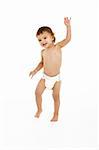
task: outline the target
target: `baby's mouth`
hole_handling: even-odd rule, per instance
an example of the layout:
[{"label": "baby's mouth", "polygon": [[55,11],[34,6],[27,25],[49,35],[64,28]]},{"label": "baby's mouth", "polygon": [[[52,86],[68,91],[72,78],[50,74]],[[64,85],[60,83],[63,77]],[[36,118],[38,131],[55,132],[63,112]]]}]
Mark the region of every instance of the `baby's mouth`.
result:
[{"label": "baby's mouth", "polygon": [[44,43],[43,46],[46,46],[47,43]]}]

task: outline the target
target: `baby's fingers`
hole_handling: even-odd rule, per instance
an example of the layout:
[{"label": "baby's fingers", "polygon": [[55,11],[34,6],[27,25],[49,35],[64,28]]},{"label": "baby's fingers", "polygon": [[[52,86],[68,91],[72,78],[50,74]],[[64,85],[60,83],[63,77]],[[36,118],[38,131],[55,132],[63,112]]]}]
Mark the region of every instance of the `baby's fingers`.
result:
[{"label": "baby's fingers", "polygon": [[71,17],[65,17],[64,20],[66,22],[70,21],[71,19]]},{"label": "baby's fingers", "polygon": [[64,20],[64,22],[67,21],[68,17],[65,17]]},{"label": "baby's fingers", "polygon": [[30,79],[32,79],[33,75],[29,75]]},{"label": "baby's fingers", "polygon": [[34,75],[31,75],[31,80],[33,76]]},{"label": "baby's fingers", "polygon": [[32,74],[32,73],[31,71],[29,74],[29,78]]}]

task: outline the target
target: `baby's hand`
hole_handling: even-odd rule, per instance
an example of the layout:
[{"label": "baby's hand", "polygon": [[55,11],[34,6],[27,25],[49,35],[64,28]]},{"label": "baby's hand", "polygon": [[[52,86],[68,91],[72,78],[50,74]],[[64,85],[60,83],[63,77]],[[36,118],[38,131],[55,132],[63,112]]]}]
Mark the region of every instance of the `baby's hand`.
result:
[{"label": "baby's hand", "polygon": [[34,75],[35,75],[35,71],[31,71],[29,74],[30,77],[31,75],[31,80]]},{"label": "baby's hand", "polygon": [[71,17],[69,20],[68,17],[65,17],[64,20],[64,24],[67,26],[71,25],[70,24]]}]

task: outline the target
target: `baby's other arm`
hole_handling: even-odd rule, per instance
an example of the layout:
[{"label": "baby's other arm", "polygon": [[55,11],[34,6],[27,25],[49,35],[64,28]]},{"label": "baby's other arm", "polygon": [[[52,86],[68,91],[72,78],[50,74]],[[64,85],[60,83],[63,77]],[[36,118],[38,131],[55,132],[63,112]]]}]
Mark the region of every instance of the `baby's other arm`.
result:
[{"label": "baby's other arm", "polygon": [[65,19],[64,17],[64,23],[67,28],[67,32],[66,37],[65,39],[61,41],[56,44],[57,45],[61,48],[68,44],[71,39],[71,31],[70,18],[69,20],[67,16]]},{"label": "baby's other arm", "polygon": [[43,68],[43,55],[42,57],[43,49],[41,52],[41,60],[35,69],[30,72],[29,75],[30,77],[31,75],[31,78],[41,69]]}]

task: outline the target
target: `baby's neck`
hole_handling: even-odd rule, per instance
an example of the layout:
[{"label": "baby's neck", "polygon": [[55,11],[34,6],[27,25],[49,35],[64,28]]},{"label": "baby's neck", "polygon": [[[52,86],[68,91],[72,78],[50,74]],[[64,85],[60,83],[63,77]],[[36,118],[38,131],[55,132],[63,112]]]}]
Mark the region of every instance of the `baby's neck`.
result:
[{"label": "baby's neck", "polygon": [[51,44],[46,48],[49,49],[53,47],[54,47],[54,43]]}]

